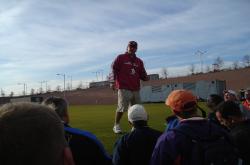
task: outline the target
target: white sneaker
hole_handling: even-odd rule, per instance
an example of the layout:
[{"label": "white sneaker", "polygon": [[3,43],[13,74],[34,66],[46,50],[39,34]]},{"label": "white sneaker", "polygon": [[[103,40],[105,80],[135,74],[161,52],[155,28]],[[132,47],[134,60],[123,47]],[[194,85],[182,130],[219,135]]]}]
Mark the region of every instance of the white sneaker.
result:
[{"label": "white sneaker", "polygon": [[122,133],[122,131],[120,127],[121,126],[117,124],[117,126],[116,124],[113,128],[114,133],[118,134]]}]

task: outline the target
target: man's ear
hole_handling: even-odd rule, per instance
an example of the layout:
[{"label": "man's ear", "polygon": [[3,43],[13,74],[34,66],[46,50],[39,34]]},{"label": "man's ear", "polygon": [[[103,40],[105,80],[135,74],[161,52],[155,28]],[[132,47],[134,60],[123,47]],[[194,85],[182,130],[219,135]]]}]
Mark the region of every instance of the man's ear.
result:
[{"label": "man's ear", "polygon": [[63,163],[65,165],[75,165],[72,153],[69,147],[65,147],[63,153],[63,160],[64,158]]},{"label": "man's ear", "polygon": [[234,117],[230,116],[228,116],[228,118],[226,120],[229,125],[229,127],[233,124],[235,123]]},{"label": "man's ear", "polygon": [[70,120],[68,112],[63,116],[63,121],[67,124],[69,124]]},{"label": "man's ear", "polygon": [[238,119],[238,118],[233,116],[229,116],[230,120],[232,124],[237,123]]}]

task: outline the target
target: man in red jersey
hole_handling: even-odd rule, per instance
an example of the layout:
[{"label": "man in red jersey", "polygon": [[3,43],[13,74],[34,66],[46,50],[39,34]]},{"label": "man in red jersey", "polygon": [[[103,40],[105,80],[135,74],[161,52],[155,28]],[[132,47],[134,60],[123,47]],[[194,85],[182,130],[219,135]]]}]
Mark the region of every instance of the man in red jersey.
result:
[{"label": "man in red jersey", "polygon": [[133,41],[128,42],[127,50],[128,51],[123,54],[117,56],[112,65],[112,69],[114,81],[113,87],[117,87],[115,88],[118,89],[118,106],[116,111],[114,127],[113,128],[114,133],[121,133],[122,131],[119,124],[122,117],[123,113],[127,111],[129,106],[140,103],[140,97],[139,93],[140,87],[140,80],[146,81],[150,79],[148,77],[144,67],[143,61],[139,58],[135,54],[137,50],[137,42]]}]

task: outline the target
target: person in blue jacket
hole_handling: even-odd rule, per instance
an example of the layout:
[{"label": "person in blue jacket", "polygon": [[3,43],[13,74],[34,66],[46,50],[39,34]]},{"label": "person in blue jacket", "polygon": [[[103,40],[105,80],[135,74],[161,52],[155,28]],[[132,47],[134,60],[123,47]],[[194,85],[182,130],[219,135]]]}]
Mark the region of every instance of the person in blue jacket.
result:
[{"label": "person in blue jacket", "polygon": [[68,111],[68,105],[66,101],[62,98],[58,97],[49,97],[43,101],[43,104],[48,106],[52,108],[58,115],[61,119],[61,120],[64,125],[65,137],[72,152],[74,160],[76,165],[108,165],[112,164],[112,161],[110,155],[108,155],[104,148],[103,144],[96,138],[96,136],[91,133],[87,131],[82,130],[70,127],[69,122],[70,121]]},{"label": "person in blue jacket", "polygon": [[148,119],[148,116],[143,106],[138,104],[136,104],[129,108],[128,113],[128,118],[129,122],[132,126],[132,131],[124,135],[116,142],[113,153],[113,164],[116,165],[149,165],[152,152],[157,140],[157,139],[161,134],[161,132],[153,129],[149,127],[147,123]]},{"label": "person in blue jacket", "polygon": [[171,115],[167,117],[166,120],[166,126],[165,130],[166,132],[173,129],[174,128],[179,124],[179,120],[176,115]]}]

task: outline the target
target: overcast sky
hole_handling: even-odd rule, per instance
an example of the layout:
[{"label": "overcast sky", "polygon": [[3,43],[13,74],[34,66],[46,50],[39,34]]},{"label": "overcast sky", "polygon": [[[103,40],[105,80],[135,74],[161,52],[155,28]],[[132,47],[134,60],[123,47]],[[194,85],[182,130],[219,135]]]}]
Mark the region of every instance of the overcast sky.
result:
[{"label": "overcast sky", "polygon": [[[106,75],[110,72],[110,65],[117,55],[125,52],[128,41],[133,40],[137,41],[139,45],[137,55],[143,60],[148,73],[160,73],[161,68],[167,68],[169,76],[188,74],[191,63],[196,66],[196,71],[200,71],[202,59],[204,71],[207,65],[212,65],[217,57],[221,57],[225,63],[241,61],[243,56],[250,53],[250,0],[244,0],[125,0],[4,0],[0,0],[0,87],[8,96],[11,90],[17,95],[23,90],[22,84],[27,84],[29,94],[31,88],[38,89],[41,85],[40,81],[47,81],[47,85],[53,90],[58,85],[63,86],[63,76],[56,76],[57,72],[66,75],[66,83],[70,82],[71,78],[75,88],[81,80],[83,83],[105,79]],[[204,53],[201,57],[195,52],[199,50]]]}]

